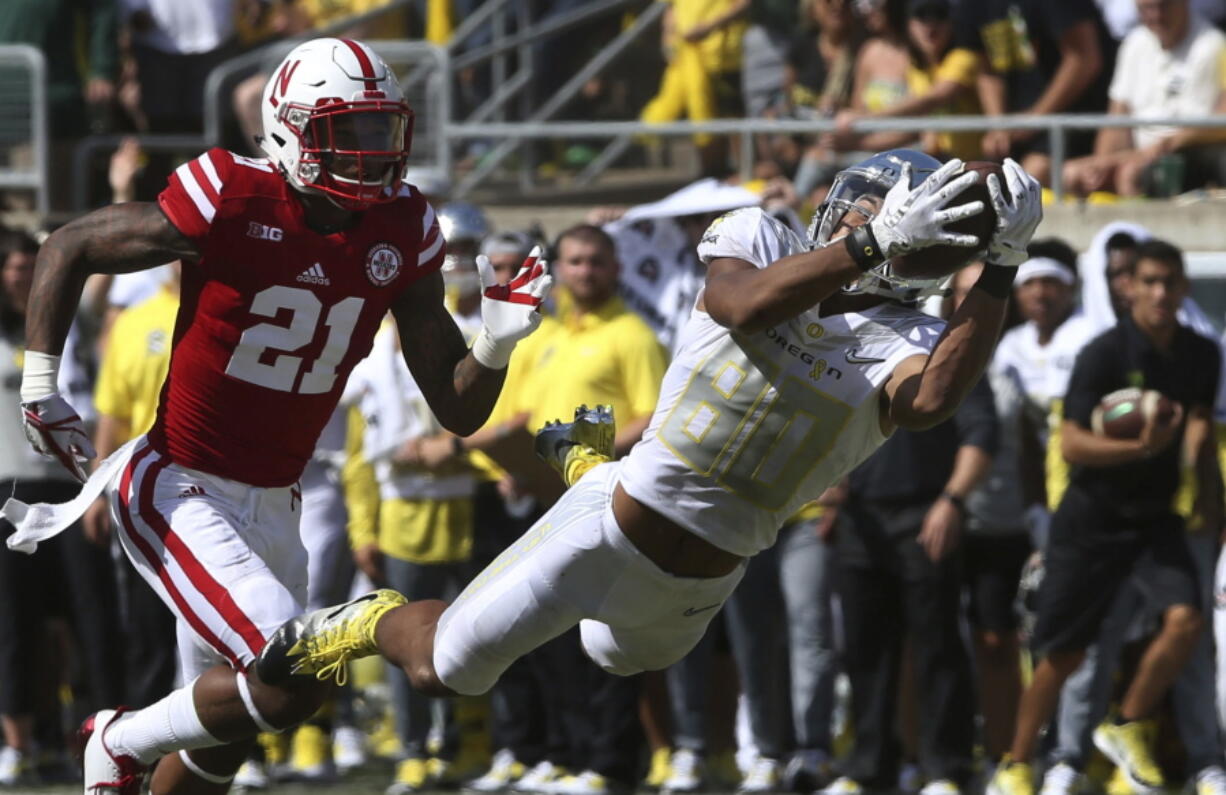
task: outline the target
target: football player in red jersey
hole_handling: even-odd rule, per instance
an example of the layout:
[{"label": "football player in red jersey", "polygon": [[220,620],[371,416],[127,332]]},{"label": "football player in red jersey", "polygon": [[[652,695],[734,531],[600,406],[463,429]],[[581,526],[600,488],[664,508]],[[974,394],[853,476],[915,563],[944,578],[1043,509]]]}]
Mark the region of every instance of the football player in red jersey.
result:
[{"label": "football player in red jersey", "polygon": [[499,393],[513,346],[536,327],[550,280],[535,251],[512,282],[498,287],[488,266],[483,269],[482,329],[470,350],[443,305],[443,239],[430,204],[402,180],[414,118],[390,69],[362,42],[320,38],[295,47],[269,82],[263,98],[265,159],[249,159],[216,148],[178,168],[156,203],[128,203],[99,210],[58,229],[39,251],[28,323],[22,406],[30,442],[80,476],[93,451],[74,410],[54,389],[60,351],[87,275],[126,272],[181,258],[185,265],[171,362],[153,429],[96,467],[77,500],[63,506],[7,504],[3,512],[18,528],[7,545],[27,551],[74,520],[103,488],[109,488],[120,539],[132,563],[177,615],[186,686],[148,708],[133,712],[103,710],[85,722],[84,792],[137,793],[149,765],[160,758],[152,783],[153,793],[224,792],[257,731],[287,728],[309,716],[327,693],[317,681],[274,687],[261,682],[250,665],[272,632],[304,608],[306,557],[297,532],[300,503],[296,482],[354,364],[366,355],[385,312],[394,313],[407,365],[443,426],[466,435],[483,425]]}]

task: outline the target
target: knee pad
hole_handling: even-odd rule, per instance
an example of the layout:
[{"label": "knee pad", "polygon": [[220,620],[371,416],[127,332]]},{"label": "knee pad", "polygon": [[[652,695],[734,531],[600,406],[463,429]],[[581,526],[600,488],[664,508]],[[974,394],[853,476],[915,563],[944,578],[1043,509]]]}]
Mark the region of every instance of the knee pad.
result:
[{"label": "knee pad", "polygon": [[632,654],[618,644],[612,630],[608,625],[601,622],[585,619],[580,622],[580,632],[583,649],[589,658],[607,672],[619,676],[632,676],[650,668],[641,661],[634,659]]},{"label": "knee pad", "polygon": [[490,690],[511,662],[504,664],[482,658],[471,644],[465,644],[458,636],[462,634],[453,625],[440,623],[436,632],[432,659],[436,676],[447,688],[461,695],[473,696],[483,694]]}]

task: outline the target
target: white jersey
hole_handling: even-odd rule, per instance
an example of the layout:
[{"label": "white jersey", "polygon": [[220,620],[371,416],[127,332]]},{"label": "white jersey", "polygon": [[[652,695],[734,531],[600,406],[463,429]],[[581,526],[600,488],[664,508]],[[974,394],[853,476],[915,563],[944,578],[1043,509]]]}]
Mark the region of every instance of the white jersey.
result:
[{"label": "white jersey", "polygon": [[[821,317],[817,306],[775,327],[751,334],[733,333],[696,308],[682,335],[680,348],[665,376],[657,408],[650,425],[621,467],[621,483],[629,495],[717,546],[740,556],[750,556],[774,544],[778,528],[804,503],[812,501],[886,441],[879,422],[879,390],[903,359],[931,351],[945,324],[899,303],[883,303],[865,310]],[[784,257],[809,248],[796,234],[755,207],[729,213],[712,223],[698,249],[704,263],[720,257],[740,258],[762,269]]]},{"label": "white jersey", "polygon": [[1077,355],[1085,345],[1099,333],[1097,326],[1089,317],[1077,311],[1058,327],[1046,345],[1039,344],[1037,327],[1029,321],[1006,332],[999,343],[990,368],[994,372],[1014,377],[1020,385],[1030,410],[1042,428],[1052,421],[1051,413],[1054,402],[1063,400]]}]

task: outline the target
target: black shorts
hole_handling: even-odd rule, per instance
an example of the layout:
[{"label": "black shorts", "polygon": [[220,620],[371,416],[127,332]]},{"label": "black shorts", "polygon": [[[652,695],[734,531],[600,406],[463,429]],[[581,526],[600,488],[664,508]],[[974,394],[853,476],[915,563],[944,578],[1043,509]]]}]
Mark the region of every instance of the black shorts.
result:
[{"label": "black shorts", "polygon": [[1031,645],[1036,654],[1085,649],[1095,641],[1102,621],[1123,584],[1127,581],[1143,594],[1146,610],[1163,611],[1176,604],[1199,606],[1196,569],[1187,545],[1182,520],[1174,514],[1159,515],[1144,521],[1114,517],[1102,505],[1077,488],[1070,488],[1053,516],[1044,559],[1045,574],[1037,596],[1037,617]]},{"label": "black shorts", "polygon": [[979,631],[1004,633],[1016,629],[1019,623],[1014,604],[1018,590],[1021,571],[1032,550],[1030,538],[1027,534],[990,535],[970,533],[964,536],[964,582],[968,597],[968,618],[973,628]]}]

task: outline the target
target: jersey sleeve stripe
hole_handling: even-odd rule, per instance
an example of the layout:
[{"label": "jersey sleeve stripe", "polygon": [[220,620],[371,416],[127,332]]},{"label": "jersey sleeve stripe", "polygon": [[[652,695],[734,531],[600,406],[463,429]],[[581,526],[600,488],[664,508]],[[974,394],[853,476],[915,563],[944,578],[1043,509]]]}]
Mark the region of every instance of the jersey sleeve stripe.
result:
[{"label": "jersey sleeve stripe", "polygon": [[425,207],[425,212],[423,216],[422,229],[423,243],[428,236],[432,227],[435,225],[436,216],[435,212],[430,204],[426,202]]},{"label": "jersey sleeve stripe", "polygon": [[437,232],[437,225],[434,229],[434,241],[430,246],[419,253],[418,260],[418,266],[423,265],[436,255],[441,248],[444,242],[442,235]]},{"label": "jersey sleeve stripe", "polygon": [[176,169],[175,174],[179,179],[185,190],[206,222],[210,225],[215,215],[215,207],[209,200],[190,168],[191,163],[187,163]]},{"label": "jersey sleeve stripe", "polygon": [[219,196],[222,190],[222,183],[214,164],[208,152],[197,158],[209,183],[212,187],[217,195]]},{"label": "jersey sleeve stripe", "polygon": [[219,193],[208,179],[198,160],[188,162],[189,169],[195,178],[198,184],[208,199],[216,208],[220,203],[220,197]]}]

